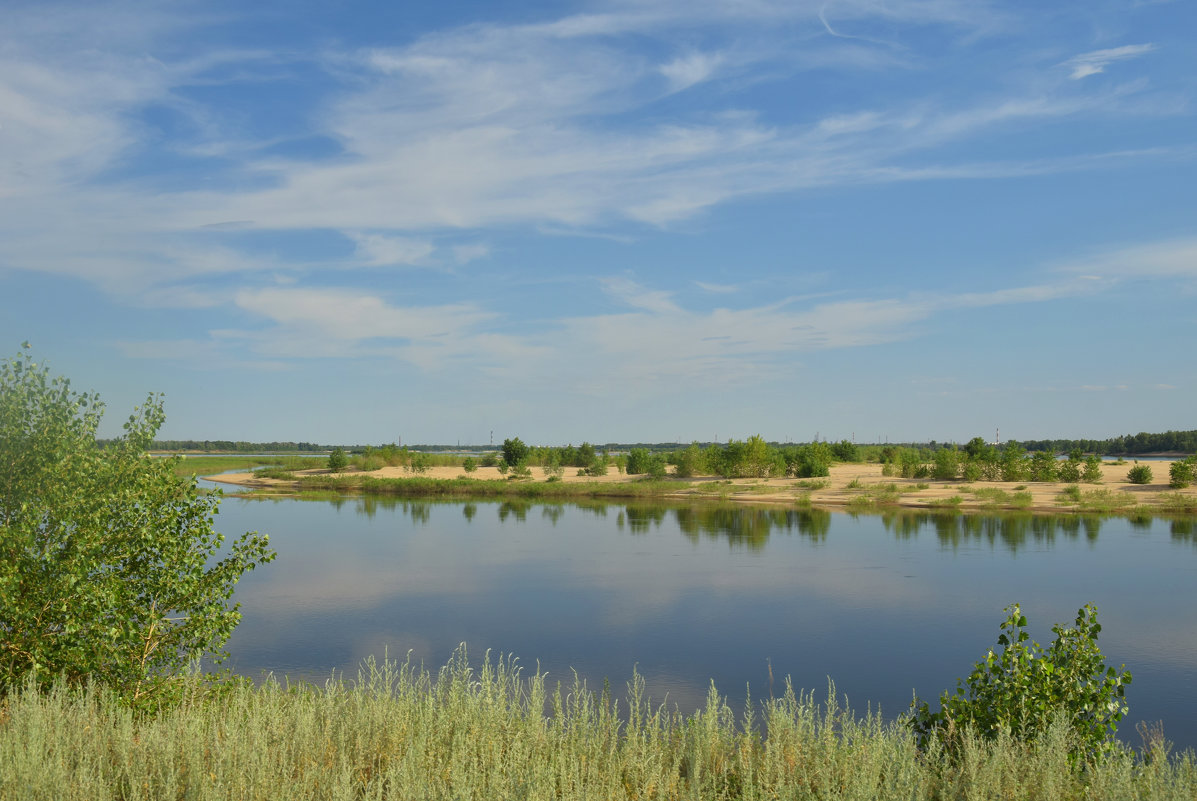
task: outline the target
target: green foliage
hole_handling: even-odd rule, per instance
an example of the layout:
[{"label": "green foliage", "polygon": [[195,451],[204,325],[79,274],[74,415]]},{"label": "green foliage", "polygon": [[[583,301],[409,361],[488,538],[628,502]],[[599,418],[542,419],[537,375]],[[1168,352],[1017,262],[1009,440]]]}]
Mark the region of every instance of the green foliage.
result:
[{"label": "green foliage", "polygon": [[1025,480],[1029,473],[1029,467],[1027,463],[1025,450],[1016,442],[1010,441],[1001,452],[1000,467],[1001,480],[1007,482],[1017,482]]},{"label": "green foliage", "polygon": [[663,479],[667,473],[667,463],[665,457],[660,454],[653,454],[648,463],[646,472],[651,478],[656,480]]},{"label": "green foliage", "polygon": [[626,473],[629,475],[638,475],[648,472],[648,465],[651,458],[650,452],[645,448],[632,448],[629,452],[626,464]]},{"label": "green foliage", "polygon": [[730,440],[725,448],[713,450],[711,456],[715,457],[712,466],[716,467],[719,474],[727,478],[748,477],[760,478],[783,474],[787,468],[783,457],[759,435],[754,435],[746,441]]},{"label": "green foliage", "polygon": [[465,473],[470,474],[474,473],[478,469],[478,465],[475,459],[471,457],[466,457],[462,463],[462,467]]},{"label": "green foliage", "polygon": [[1131,683],[1131,672],[1106,667],[1096,640],[1101,629],[1095,606],[1087,605],[1078,611],[1074,627],[1052,626],[1056,637],[1048,651],[1031,639],[1025,630],[1027,620],[1016,603],[1007,608],[998,643],[1003,650],[996,656],[991,648],[966,679],[959,682],[955,694],[942,693],[939,712],[932,713],[927,704],[915,700],[910,724],[924,750],[935,740],[951,751],[958,748],[967,732],[992,740],[1008,736],[1017,741],[1031,741],[1045,736],[1057,718],[1066,723],[1075,743],[1072,750],[1073,757],[1092,758],[1111,752],[1118,723],[1126,713],[1125,686]]},{"label": "green foliage", "polygon": [[1054,453],[1049,451],[1038,451],[1031,455],[1030,472],[1030,480],[1038,482],[1054,482],[1057,478],[1058,463]]},{"label": "green foliage", "polygon": [[1127,479],[1130,483],[1142,485],[1151,483],[1153,476],[1151,468],[1144,464],[1137,464],[1128,471]]},{"label": "green foliage", "polygon": [[576,450],[574,454],[574,460],[570,463],[574,466],[586,468],[593,465],[598,455],[593,445],[588,442],[583,442]]},{"label": "green foliage", "polygon": [[1182,489],[1188,487],[1193,483],[1195,474],[1195,468],[1197,468],[1197,457],[1190,457],[1182,461],[1174,461],[1170,467],[1170,487],[1174,489]]},{"label": "green foliage", "polygon": [[855,444],[848,440],[843,440],[830,446],[832,454],[837,461],[846,462],[858,462],[862,461],[859,450]]},{"label": "green foliage", "polygon": [[966,461],[961,468],[961,478],[967,482],[974,482],[980,480],[983,472],[980,465],[976,462],[972,461]]},{"label": "green foliage", "polygon": [[604,476],[608,473],[609,463],[606,455],[599,455],[594,457],[593,461],[586,467],[578,471],[578,475],[584,475],[594,477],[599,477]]},{"label": "green foliage", "polygon": [[965,445],[964,450],[967,457],[971,460],[980,460],[982,456],[990,447],[982,437],[974,437]]},{"label": "green foliage", "polygon": [[59,676],[76,685],[92,680],[111,686],[133,703],[162,692],[196,655],[210,654],[219,659],[224,645],[241,615],[227,603],[241,574],[273,558],[265,537],[248,533],[227,548],[212,526],[220,497],[200,494],[193,479],[175,475],[177,459],[151,458],[145,451],[164,420],[161,398],[153,395],[128,418],[124,435],[101,450],[94,437],[104,409],[97,395],[73,393],[67,378],[51,376],[25,354],[0,364],[0,693],[32,674],[45,684]]},{"label": "green foliage", "polygon": [[480,467],[496,467],[498,464],[498,459],[494,453],[487,453],[480,458]]},{"label": "green foliage", "polygon": [[502,457],[504,462],[509,468],[526,463],[529,453],[529,448],[523,441],[518,438],[510,438],[505,440],[502,446]]},{"label": "green foliage", "polygon": [[1067,503],[1079,504],[1082,500],[1082,494],[1079,485],[1075,484],[1071,484],[1063,489],[1056,498],[1061,501]]},{"label": "green foliage", "polygon": [[348,463],[348,459],[345,451],[341,448],[337,446],[330,454],[327,461],[327,468],[335,472],[339,472],[345,469]]},{"label": "green foliage", "polygon": [[816,478],[830,475],[830,465],[833,460],[831,449],[826,443],[818,442],[787,449],[784,455],[787,474],[797,478]]},{"label": "green foliage", "polygon": [[404,467],[405,471],[419,475],[426,473],[432,465],[432,456],[423,452],[413,452]]},{"label": "green foliage", "polygon": [[564,467],[560,456],[558,452],[554,450],[548,456],[543,466],[543,470],[546,480],[552,481],[555,480],[560,481],[564,473]]},{"label": "green foliage", "polygon": [[1101,467],[1102,461],[1099,456],[1092,454],[1085,459],[1085,464],[1082,476],[1082,480],[1087,483],[1101,483],[1103,476]]},{"label": "green foliage", "polygon": [[1070,483],[1078,483],[1081,479],[1081,459],[1079,453],[1071,453],[1066,461],[1061,462],[1057,467],[1057,480],[1061,482]]},{"label": "green foliage", "polygon": [[684,478],[690,478],[701,474],[707,470],[705,455],[697,442],[693,442],[687,448],[674,454],[673,459],[675,466],[675,475]]},{"label": "green foliage", "polygon": [[960,453],[954,448],[941,448],[935,452],[931,476],[938,480],[945,481],[958,479],[960,471]]}]

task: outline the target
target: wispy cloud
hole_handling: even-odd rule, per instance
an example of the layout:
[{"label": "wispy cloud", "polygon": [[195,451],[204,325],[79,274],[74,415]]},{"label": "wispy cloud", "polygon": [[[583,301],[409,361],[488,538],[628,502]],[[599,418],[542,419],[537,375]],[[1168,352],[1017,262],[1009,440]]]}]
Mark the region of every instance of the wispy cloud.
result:
[{"label": "wispy cloud", "polygon": [[[424,35],[402,46],[324,51],[309,67],[323,70],[336,89],[301,111],[312,127],[302,133],[338,143],[335,155],[266,155],[278,133],[254,137],[213,120],[217,115],[182,90],[196,83],[234,82],[238,66],[259,67],[284,57],[256,50],[220,50],[199,57],[156,46],[199,23],[181,14],[109,6],[96,44],[83,49],[86,30],[58,28],[32,11],[14,17],[0,66],[0,190],[0,260],[9,267],[75,275],[117,291],[134,293],[194,276],[313,269],[282,246],[270,252],[240,250],[232,238],[196,239],[247,232],[350,231],[359,264],[380,267],[429,266],[443,246],[447,261],[461,264],[485,254],[476,241],[478,230],[511,225],[617,234],[630,225],[671,226],[738,198],[835,186],[912,181],[978,179],[1100,168],[1102,159],[1052,158],[982,163],[945,155],[945,145],[987,135],[1007,125],[1101,113],[1118,104],[1117,93],[1049,94],[1029,84],[963,107],[918,97],[854,110],[850,100],[819,117],[778,120],[730,101],[712,109],[659,112],[663,77],[671,91],[724,79],[724,66],[751,64],[765,76],[803,70],[778,22],[806,25],[817,35],[823,3],[704,3],[611,3],[602,12],[531,24],[475,24]],[[993,8],[948,0],[889,4],[861,1],[836,4],[836,18],[862,23],[982,30],[996,19]],[[150,187],[121,172],[155,150],[156,132],[140,116],[150,111],[186,119],[187,133],[170,147],[215,168],[181,190],[171,185]],[[1133,45],[1076,57],[1090,69],[1147,52],[1154,45]],[[683,32],[705,28],[716,44],[699,50]],[[1146,150],[1123,153],[1122,160],[1164,157]],[[60,235],[65,218],[78,230],[69,242]],[[664,55],[648,58],[644,36]],[[757,50],[736,43],[747,30]]]},{"label": "wispy cloud", "polygon": [[1155,45],[1151,43],[1124,46],[1088,52],[1077,56],[1063,63],[1067,67],[1072,70],[1070,76],[1073,80],[1079,80],[1089,76],[1104,72],[1106,67],[1115,62],[1136,58],[1146,54],[1156,49]]},{"label": "wispy cloud", "polygon": [[731,294],[739,291],[739,287],[731,284],[720,284],[708,282],[698,281],[694,284],[705,292],[716,294]]},{"label": "wispy cloud", "polygon": [[610,296],[622,304],[635,308],[661,314],[670,314],[680,311],[679,307],[673,301],[671,292],[655,290],[649,290],[631,279],[617,277],[602,280],[601,285],[604,291]]}]

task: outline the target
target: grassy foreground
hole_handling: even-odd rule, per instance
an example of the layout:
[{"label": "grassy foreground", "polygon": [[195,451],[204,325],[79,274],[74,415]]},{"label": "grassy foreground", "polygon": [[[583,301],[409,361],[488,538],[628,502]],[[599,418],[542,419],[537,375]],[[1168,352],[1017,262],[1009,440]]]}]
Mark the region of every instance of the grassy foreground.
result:
[{"label": "grassy foreground", "polygon": [[0,799],[590,799],[845,798],[1191,799],[1197,796],[1197,766],[1191,753],[1169,759],[1162,747],[1140,757],[1128,752],[1077,772],[1069,769],[1067,733],[1060,727],[1036,744],[966,742],[956,763],[935,752],[919,755],[907,730],[873,715],[859,717],[836,705],[833,687],[823,705],[791,690],[738,719],[712,686],[705,708],[688,718],[646,702],[641,679],[634,677],[622,702],[588,690],[575,679],[567,689],[549,687],[543,674],[524,677],[516,663],[501,658],[472,669],[461,650],[437,675],[408,663],[365,666],[356,683],[331,682],[323,688],[240,685],[215,698],[199,694],[155,716],[137,717],[102,691],[17,691],[0,702]]}]

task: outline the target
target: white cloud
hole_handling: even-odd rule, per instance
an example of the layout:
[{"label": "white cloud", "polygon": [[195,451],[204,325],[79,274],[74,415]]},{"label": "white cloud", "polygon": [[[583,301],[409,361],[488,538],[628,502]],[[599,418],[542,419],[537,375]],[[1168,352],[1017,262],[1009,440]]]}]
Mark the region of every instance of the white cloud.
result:
[{"label": "white cloud", "polygon": [[717,54],[695,52],[676,58],[658,69],[667,80],[671,91],[675,92],[680,91],[709,79],[724,61],[724,56]]},{"label": "white cloud", "polygon": [[420,265],[425,263],[436,248],[431,242],[419,239],[360,232],[346,232],[346,236],[356,243],[356,252],[361,262],[368,266]]},{"label": "white cloud", "polygon": [[1155,45],[1150,43],[1125,46],[1088,52],[1077,56],[1063,63],[1072,70],[1070,76],[1073,80],[1079,80],[1089,76],[1102,73],[1108,65],[1115,62],[1139,57],[1156,49]]}]

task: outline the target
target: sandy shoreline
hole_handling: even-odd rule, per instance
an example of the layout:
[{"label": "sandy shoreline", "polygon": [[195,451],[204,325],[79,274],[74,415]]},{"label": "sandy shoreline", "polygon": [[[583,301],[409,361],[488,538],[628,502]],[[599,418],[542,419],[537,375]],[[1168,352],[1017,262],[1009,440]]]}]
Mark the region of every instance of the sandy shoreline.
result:
[{"label": "sandy shoreline", "polygon": [[[881,464],[853,463],[832,465],[829,477],[801,480],[789,478],[727,480],[716,476],[676,479],[677,491],[667,491],[659,497],[672,500],[710,499],[790,505],[808,500],[817,507],[860,509],[900,507],[914,509],[951,508],[986,511],[1008,508],[1039,512],[1096,511],[1058,497],[1070,485],[1060,482],[948,482],[931,479],[907,479],[883,476]],[[1082,493],[1098,491],[1100,496],[1089,500],[1112,508],[1105,511],[1149,511],[1160,503],[1165,492],[1170,499],[1182,498],[1197,506],[1197,486],[1175,491],[1168,488],[1170,461],[1147,462],[1154,472],[1152,484],[1132,485],[1126,478],[1133,461],[1121,465],[1102,463],[1103,483],[1079,485]],[[264,478],[248,472],[209,476],[210,480],[261,492],[288,493],[298,489],[297,482]],[[620,475],[614,468],[603,477],[578,476],[574,467],[561,478],[563,483],[619,484],[637,482],[641,477]],[[414,475],[397,466],[368,472],[344,471],[344,477],[410,478]],[[422,477],[448,480],[468,477],[460,467],[432,467]],[[468,478],[496,481],[506,479],[497,468],[479,468]],[[295,472],[297,476],[330,474],[325,468]],[[545,482],[542,468],[532,467],[533,482]],[[991,490],[1002,490],[1009,498],[995,497]]]}]

